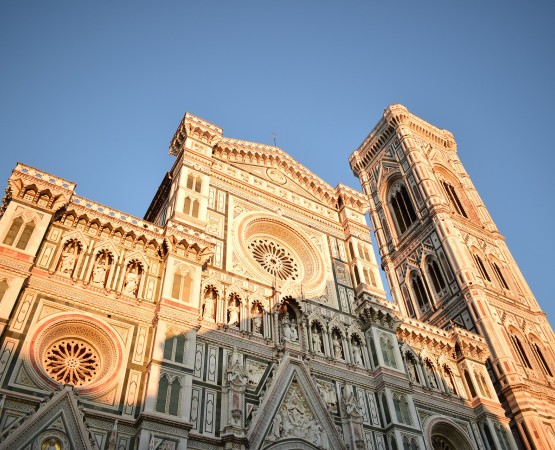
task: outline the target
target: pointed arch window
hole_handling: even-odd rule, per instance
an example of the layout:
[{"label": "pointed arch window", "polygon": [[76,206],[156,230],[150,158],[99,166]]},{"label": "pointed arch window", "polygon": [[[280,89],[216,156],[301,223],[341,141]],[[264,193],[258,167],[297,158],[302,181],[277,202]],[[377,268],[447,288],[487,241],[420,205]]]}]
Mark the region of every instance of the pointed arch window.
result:
[{"label": "pointed arch window", "polygon": [[476,391],[474,385],[470,376],[469,372],[465,370],[464,373],[464,378],[468,387],[471,399],[476,397]]},{"label": "pointed arch window", "polygon": [[499,267],[495,262],[491,262],[494,272],[498,280],[502,287],[508,290],[509,290],[509,287]]},{"label": "pointed arch window", "polygon": [[397,418],[399,422],[404,423],[402,424],[412,425],[412,421],[410,413],[410,410],[406,396],[399,394],[395,393],[393,396],[393,401]]},{"label": "pointed arch window", "polygon": [[446,286],[445,281],[442,275],[441,271],[437,262],[435,259],[429,259],[427,266],[428,268],[428,272],[430,276],[434,289],[437,293],[441,292]]},{"label": "pointed arch window", "polygon": [[4,239],[3,244],[10,246],[14,246],[20,250],[24,250],[27,246],[35,227],[34,221],[24,222],[23,218],[19,215],[12,223]]},{"label": "pointed arch window", "polygon": [[383,335],[380,338],[380,346],[382,351],[382,355],[385,365],[393,368],[397,368],[397,365],[394,352],[394,348],[390,337]]},{"label": "pointed arch window", "polygon": [[474,254],[473,255],[474,259],[481,275],[481,276],[489,282],[491,282],[491,279],[481,259],[478,255]]},{"label": "pointed arch window", "polygon": [[524,348],[519,338],[513,334],[512,333],[510,337],[523,365],[528,368],[532,370],[532,367]]},{"label": "pointed arch window", "polygon": [[176,336],[171,335],[167,335],[164,343],[164,347],[163,358],[166,360],[172,361],[180,363],[185,363],[184,359],[186,342],[186,338],[184,334],[180,334]]},{"label": "pointed arch window", "polygon": [[170,382],[166,374],[163,374],[159,382],[158,395],[156,403],[156,411],[176,416],[179,414],[179,406],[181,394],[181,384],[177,376],[170,384]]},{"label": "pointed arch window", "polygon": [[195,191],[200,193],[201,191],[202,185],[202,181],[200,177],[192,174],[189,174],[187,180],[187,188]]},{"label": "pointed arch window", "polygon": [[536,357],[539,362],[543,372],[546,375],[553,377],[553,374],[539,346],[534,342],[531,346]]},{"label": "pointed arch window", "polygon": [[181,270],[177,270],[174,274],[172,289],[172,296],[173,298],[188,302],[190,298],[191,293],[192,279],[191,275],[189,271],[183,272]]},{"label": "pointed arch window", "polygon": [[458,214],[466,218],[469,218],[458,196],[454,187],[446,181],[442,181],[442,184],[445,191],[450,202]]},{"label": "pointed arch window", "polygon": [[9,287],[8,282],[4,279],[5,280],[0,280],[0,301],[2,300]]},{"label": "pointed arch window", "polygon": [[398,183],[392,188],[390,196],[390,203],[393,214],[398,227],[399,233],[402,234],[418,219],[413,205],[407,190],[405,186],[401,183]]},{"label": "pointed arch window", "polygon": [[425,283],[421,277],[417,273],[413,273],[411,276],[412,289],[418,303],[419,308],[422,313],[431,310],[431,303]]}]

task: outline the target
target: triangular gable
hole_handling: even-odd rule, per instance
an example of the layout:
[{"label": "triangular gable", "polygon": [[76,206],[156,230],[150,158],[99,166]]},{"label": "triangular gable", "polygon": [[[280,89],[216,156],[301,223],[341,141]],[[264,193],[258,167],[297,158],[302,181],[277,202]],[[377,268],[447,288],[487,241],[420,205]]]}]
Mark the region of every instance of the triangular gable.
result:
[{"label": "triangular gable", "polygon": [[263,179],[271,183],[287,190],[315,201],[321,202],[322,198],[315,195],[315,193],[302,184],[309,183],[309,178],[305,176],[304,178],[299,178],[300,181],[295,180],[291,175],[287,173],[279,167],[267,167],[250,164],[233,162],[231,165],[241,170]]},{"label": "triangular gable", "polygon": [[0,445],[0,450],[7,449],[25,449],[43,448],[43,443],[52,439],[57,441],[65,448],[71,448],[77,450],[93,450],[89,440],[89,433],[83,422],[72,386],[65,386],[62,390],[54,394],[53,397],[40,406],[38,410],[18,426]]},{"label": "triangular gable", "polygon": [[326,406],[309,374],[307,369],[301,361],[291,358],[287,358],[281,363],[269,393],[265,397],[249,430],[248,437],[251,448],[285,449],[294,444],[295,448],[302,444],[302,448],[310,449],[314,448],[343,449],[345,446],[338,433],[333,420],[327,410]]}]

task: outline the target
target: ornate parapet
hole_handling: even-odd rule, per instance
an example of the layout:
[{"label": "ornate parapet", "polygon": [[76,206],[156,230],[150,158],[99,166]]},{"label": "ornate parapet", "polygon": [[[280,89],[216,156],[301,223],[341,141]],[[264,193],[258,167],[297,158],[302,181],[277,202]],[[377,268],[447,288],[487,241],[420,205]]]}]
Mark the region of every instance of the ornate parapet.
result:
[{"label": "ornate parapet", "polygon": [[68,204],[74,192],[76,184],[23,164],[18,162],[9,179],[10,199],[16,199],[31,206],[39,208],[53,213]]},{"label": "ornate parapet", "polygon": [[376,325],[395,331],[398,325],[398,315],[399,311],[396,305],[380,297],[365,292],[355,299],[355,314],[358,318],[362,329],[365,330],[371,326]]},{"label": "ornate parapet", "polygon": [[169,153],[171,155],[177,156],[184,147],[195,147],[187,145],[187,139],[191,139],[203,145],[195,150],[203,150],[206,146],[211,148],[221,139],[223,129],[215,125],[189,113],[186,113],[183,118],[178,127],[170,144]]}]

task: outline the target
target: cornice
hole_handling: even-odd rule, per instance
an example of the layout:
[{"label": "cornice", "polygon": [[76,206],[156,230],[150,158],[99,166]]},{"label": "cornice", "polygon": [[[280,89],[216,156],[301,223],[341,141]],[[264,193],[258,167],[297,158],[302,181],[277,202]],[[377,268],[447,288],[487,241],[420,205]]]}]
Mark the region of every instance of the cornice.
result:
[{"label": "cornice", "polygon": [[310,171],[281,149],[277,147],[229,138],[224,138],[213,148],[213,157],[222,161],[231,162],[241,162],[260,165],[265,167],[274,168],[279,167],[285,171],[290,177],[318,198],[322,198],[322,202],[330,202],[334,205],[336,197],[334,189],[328,184]]},{"label": "cornice", "polygon": [[[256,204],[265,209],[276,212],[279,207],[284,208],[281,212],[283,216],[295,221],[305,224],[322,232],[341,239],[345,239],[345,233],[343,227],[338,220],[333,221],[330,218],[306,209],[294,206],[294,204],[281,200],[278,196],[273,196],[263,191],[255,189],[248,185],[237,180],[230,179],[223,174],[214,172],[211,182],[212,186],[225,190],[237,197],[252,204]],[[313,220],[306,220],[307,212]]]}]

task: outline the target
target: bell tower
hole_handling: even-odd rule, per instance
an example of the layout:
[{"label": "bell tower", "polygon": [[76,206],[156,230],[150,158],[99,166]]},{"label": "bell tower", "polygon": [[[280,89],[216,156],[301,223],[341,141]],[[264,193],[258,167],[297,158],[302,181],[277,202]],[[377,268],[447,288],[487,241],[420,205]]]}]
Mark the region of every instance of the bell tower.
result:
[{"label": "bell tower", "polygon": [[393,300],[406,315],[442,328],[449,328],[454,324],[482,335],[490,347],[492,358],[489,362],[489,370],[501,401],[511,418],[511,426],[519,446],[524,449],[555,449],[555,420],[552,406],[555,402],[555,335],[514,260],[506,244],[457,156],[457,146],[451,133],[437,128],[412,114],[403,105],[392,105],[385,110],[383,117],[357,150],[350,156],[350,164],[370,202],[370,212],[384,269],[391,289]]}]

